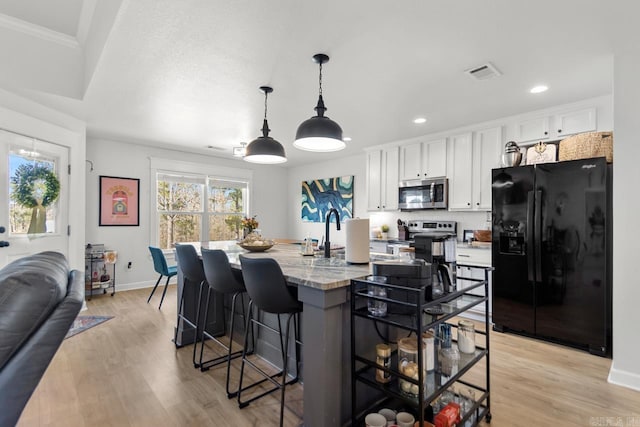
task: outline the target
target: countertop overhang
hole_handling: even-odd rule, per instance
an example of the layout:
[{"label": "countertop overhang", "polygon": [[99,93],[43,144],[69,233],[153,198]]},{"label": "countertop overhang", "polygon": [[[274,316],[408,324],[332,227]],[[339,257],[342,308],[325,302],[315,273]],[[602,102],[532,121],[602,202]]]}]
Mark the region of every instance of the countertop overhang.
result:
[{"label": "countertop overhang", "polygon": [[235,241],[210,241],[212,242],[192,243],[199,252],[201,247],[209,249],[220,249],[225,251],[233,268],[240,268],[239,255],[254,258],[274,258],[280,266],[287,281],[291,284],[319,289],[325,291],[349,286],[352,279],[360,278],[370,274],[371,270],[371,264],[351,264],[338,257],[324,258],[321,253],[315,256],[303,256],[300,252],[300,245],[284,243],[277,244],[265,252],[249,252],[238,246]]}]

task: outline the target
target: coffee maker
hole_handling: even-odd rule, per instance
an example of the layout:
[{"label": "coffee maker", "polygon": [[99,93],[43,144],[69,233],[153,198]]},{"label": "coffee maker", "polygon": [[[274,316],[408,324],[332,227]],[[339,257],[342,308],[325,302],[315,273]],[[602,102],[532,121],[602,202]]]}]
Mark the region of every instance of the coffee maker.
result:
[{"label": "coffee maker", "polygon": [[409,230],[415,233],[413,236],[415,249],[415,258],[421,259],[432,265],[432,275],[433,273],[432,287],[433,297],[436,298],[445,293],[449,293],[454,290],[454,286],[451,263],[455,262],[455,248],[457,237],[457,225],[455,221],[411,221],[409,224]]}]

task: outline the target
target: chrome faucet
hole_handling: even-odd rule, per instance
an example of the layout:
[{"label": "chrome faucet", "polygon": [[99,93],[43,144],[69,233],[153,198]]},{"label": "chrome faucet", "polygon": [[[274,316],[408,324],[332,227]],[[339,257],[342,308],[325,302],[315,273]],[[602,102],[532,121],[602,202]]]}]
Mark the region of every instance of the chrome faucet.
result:
[{"label": "chrome faucet", "polygon": [[326,229],[325,231],[326,239],[324,249],[324,258],[330,258],[330,248],[329,227],[331,214],[335,212],[336,220],[336,229],[340,231],[340,216],[338,210],[334,208],[331,208],[326,215],[325,221],[325,225]]}]

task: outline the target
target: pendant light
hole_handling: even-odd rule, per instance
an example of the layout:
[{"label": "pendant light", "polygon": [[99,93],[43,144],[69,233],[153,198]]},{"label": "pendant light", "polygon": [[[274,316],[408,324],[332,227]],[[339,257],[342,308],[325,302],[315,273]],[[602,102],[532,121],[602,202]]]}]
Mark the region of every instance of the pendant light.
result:
[{"label": "pendant light", "polygon": [[307,151],[324,152],[338,151],[344,149],[346,145],[342,138],[342,129],[338,124],[327,117],[323,115],[327,109],[324,103],[322,93],[322,64],[329,61],[329,57],[324,54],[317,54],[313,56],[313,61],[319,64],[319,96],[317,105],[315,108],[317,115],[306,120],[298,127],[294,144],[296,148]]},{"label": "pendant light", "polygon": [[277,141],[268,135],[270,131],[267,120],[267,97],[269,93],[273,92],[273,88],[266,86],[261,86],[260,89],[265,95],[264,116],[262,131],[262,135],[249,143],[246,149],[244,160],[253,163],[274,164],[286,162],[287,160],[283,146]]}]

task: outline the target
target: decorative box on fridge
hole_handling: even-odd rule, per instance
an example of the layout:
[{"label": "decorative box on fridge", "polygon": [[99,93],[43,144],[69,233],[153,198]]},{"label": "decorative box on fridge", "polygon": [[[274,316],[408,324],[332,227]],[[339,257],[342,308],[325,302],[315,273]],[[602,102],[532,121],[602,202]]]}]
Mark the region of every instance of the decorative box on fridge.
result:
[{"label": "decorative box on fridge", "polygon": [[599,157],[606,157],[607,163],[612,163],[613,159],[613,132],[588,132],[575,135],[562,140],[559,145],[559,161]]}]

